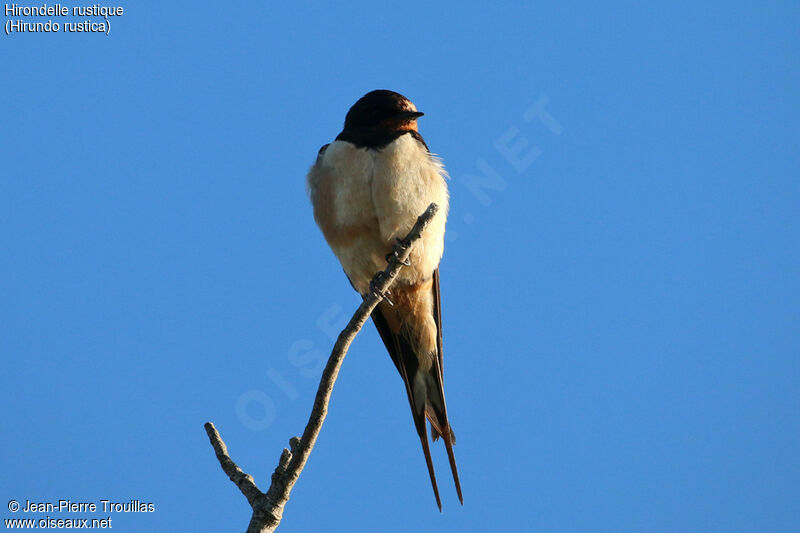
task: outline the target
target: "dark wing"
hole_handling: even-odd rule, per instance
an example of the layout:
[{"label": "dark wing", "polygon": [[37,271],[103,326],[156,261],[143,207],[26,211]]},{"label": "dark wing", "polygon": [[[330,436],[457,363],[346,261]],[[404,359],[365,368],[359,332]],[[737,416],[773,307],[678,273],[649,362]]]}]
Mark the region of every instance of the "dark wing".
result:
[{"label": "dark wing", "polygon": [[437,268],[433,274],[433,288],[432,286],[434,303],[434,318],[437,328],[437,341],[439,370],[443,375],[443,359],[442,336],[441,311],[440,290],[439,269]]},{"label": "dark wing", "polygon": [[[447,452],[449,461],[457,492],[460,501],[463,506],[463,499],[462,492],[453,450],[452,446],[456,443],[455,436],[449,424],[443,386],[443,361],[441,308],[440,293],[439,268],[434,271],[433,278],[433,287],[432,287],[434,303],[433,307],[434,317],[437,326],[438,372],[436,381],[443,411],[442,413],[437,413],[437,417],[444,422],[439,424],[438,432],[443,438]],[[437,437],[435,429],[433,432],[433,440],[435,441]]]}]

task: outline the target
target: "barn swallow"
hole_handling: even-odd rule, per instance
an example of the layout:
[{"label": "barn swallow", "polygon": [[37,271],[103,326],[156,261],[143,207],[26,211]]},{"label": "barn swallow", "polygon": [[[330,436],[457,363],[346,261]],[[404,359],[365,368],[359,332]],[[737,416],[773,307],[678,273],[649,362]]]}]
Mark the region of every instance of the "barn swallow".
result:
[{"label": "barn swallow", "polygon": [[459,500],[463,500],[453,449],[455,438],[448,419],[443,386],[441,304],[438,266],[443,253],[445,225],[448,208],[447,174],[440,159],[430,152],[418,130],[417,119],[423,115],[406,96],[387,90],[375,90],[364,95],[348,110],[343,129],[333,142],[322,147],[307,179],[315,219],[329,245],[340,262],[353,288],[364,297],[370,293],[372,278],[386,267],[386,260],[398,238],[403,239],[430,203],[435,202],[441,208],[411,250],[408,266],[403,266],[386,300],[382,301],[370,315],[404,383],[415,426],[420,439],[437,504],[441,512],[441,503],[429,448],[426,418],[430,422],[433,441],[441,436],[446,448]]}]

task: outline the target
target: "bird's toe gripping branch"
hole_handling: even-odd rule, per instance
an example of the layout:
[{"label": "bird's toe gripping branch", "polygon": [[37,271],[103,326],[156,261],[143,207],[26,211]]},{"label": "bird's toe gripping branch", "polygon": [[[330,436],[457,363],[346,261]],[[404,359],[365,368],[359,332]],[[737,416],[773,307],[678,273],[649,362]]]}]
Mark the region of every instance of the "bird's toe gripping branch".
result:
[{"label": "bird's toe gripping branch", "polygon": [[[393,246],[392,251],[385,256],[386,261],[391,265],[393,261],[404,266],[410,266],[411,264],[409,257],[402,258],[404,252],[410,248],[412,244],[411,240],[407,238],[396,238],[396,242]],[[392,293],[388,290],[381,291],[378,287],[383,284],[386,277],[384,272],[382,271],[377,273],[370,283],[370,291],[384,299],[389,305],[394,306],[388,295]]]},{"label": "bird's toe gripping branch", "polygon": [[410,259],[406,258],[405,260],[400,260],[399,254],[395,249],[391,252],[385,255],[385,258],[388,263],[393,258],[399,263],[404,266],[411,266]]},{"label": "bird's toe gripping branch", "polygon": [[389,305],[394,306],[393,302],[391,300],[388,296],[391,293],[388,289],[381,291],[379,286],[384,284],[386,277],[383,271],[376,274],[369,284],[370,292],[380,297],[388,303]]},{"label": "bird's toe gripping branch", "polygon": [[404,260],[400,259],[402,252],[409,248],[412,244],[410,240],[406,238],[396,238],[396,243],[393,247],[392,252],[386,255],[387,263],[393,256],[396,261],[405,266],[409,266],[411,265],[409,257]]}]

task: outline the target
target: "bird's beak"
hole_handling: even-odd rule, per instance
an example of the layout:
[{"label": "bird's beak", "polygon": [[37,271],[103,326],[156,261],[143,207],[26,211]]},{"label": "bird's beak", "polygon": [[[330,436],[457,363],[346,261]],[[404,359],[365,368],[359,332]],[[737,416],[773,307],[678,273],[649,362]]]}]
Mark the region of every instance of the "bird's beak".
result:
[{"label": "bird's beak", "polygon": [[403,119],[414,120],[424,115],[424,113],[417,111],[405,111],[407,112],[402,112],[397,114],[396,117],[399,118]]}]

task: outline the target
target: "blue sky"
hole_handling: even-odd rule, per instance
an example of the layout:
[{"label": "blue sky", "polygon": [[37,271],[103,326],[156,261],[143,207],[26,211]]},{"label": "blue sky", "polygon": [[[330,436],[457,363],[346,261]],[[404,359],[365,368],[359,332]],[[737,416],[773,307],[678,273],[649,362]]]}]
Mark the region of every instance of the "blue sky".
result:
[{"label": "blue sky", "polygon": [[[335,330],[359,303],[312,219],[303,179],[319,148],[339,132],[348,107],[366,91],[384,87],[404,93],[425,112],[420,131],[451,172],[451,213],[441,269],[446,389],[466,503],[458,506],[442,445],[433,446],[445,512],[437,511],[400,379],[371,324],[357,339],[344,363],[327,423],[288,505],[281,531],[800,531],[800,342],[800,295],[799,8],[792,2],[680,2],[648,8],[632,3],[495,6],[466,2],[279,6],[250,2],[219,4],[124,2],[125,14],[112,22],[111,35],[0,34],[3,169],[0,181],[0,373],[2,436],[0,494],[5,500],[146,501],[155,503],[154,514],[113,516],[116,531],[243,531],[249,518],[248,504],[220,470],[202,428],[209,419],[218,426],[234,458],[263,487],[289,437],[302,431]],[[537,102],[550,119],[527,113]],[[503,151],[517,144],[519,159]]]}]

